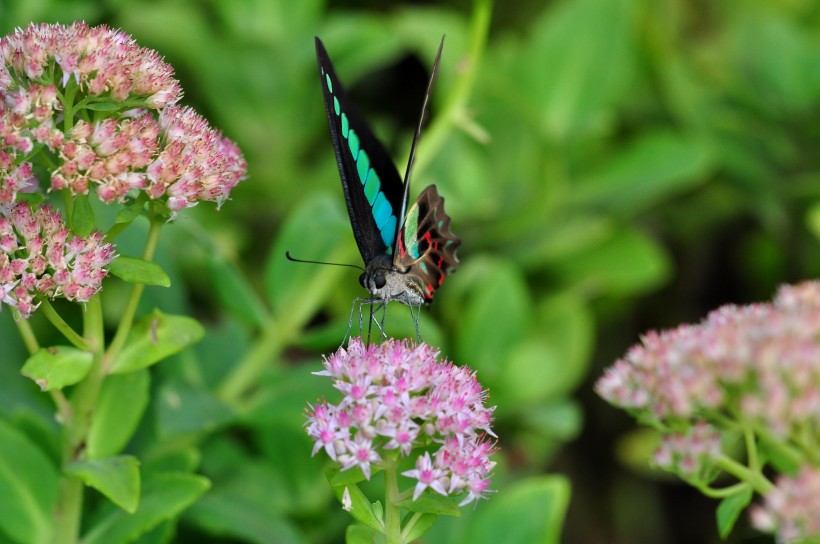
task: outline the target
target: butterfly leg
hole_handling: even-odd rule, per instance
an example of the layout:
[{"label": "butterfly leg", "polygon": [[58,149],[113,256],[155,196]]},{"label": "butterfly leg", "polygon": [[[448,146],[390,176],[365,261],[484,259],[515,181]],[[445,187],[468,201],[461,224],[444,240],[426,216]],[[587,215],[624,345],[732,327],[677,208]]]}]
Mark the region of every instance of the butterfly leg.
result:
[{"label": "butterfly leg", "polygon": [[344,347],[345,341],[351,336],[351,332],[354,321],[354,316],[358,307],[358,325],[359,335],[362,336],[363,326],[363,316],[362,305],[372,303],[370,298],[355,297],[350,311],[347,328],[343,337],[340,347]]},{"label": "butterfly leg", "polygon": [[410,312],[414,325],[416,334],[417,342],[421,344],[421,338],[419,325],[419,321],[421,309],[421,305],[415,306],[415,314],[413,305],[409,305]]}]

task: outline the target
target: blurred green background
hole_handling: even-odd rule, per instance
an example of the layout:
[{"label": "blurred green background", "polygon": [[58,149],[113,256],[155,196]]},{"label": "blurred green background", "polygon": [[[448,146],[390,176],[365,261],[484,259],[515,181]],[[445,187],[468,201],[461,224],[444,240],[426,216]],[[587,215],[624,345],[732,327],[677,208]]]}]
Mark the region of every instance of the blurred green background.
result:
[{"label": "blurred green background", "polygon": [[[768,300],[779,284],[820,276],[820,8],[817,0],[651,0],[471,1],[167,0],[0,0],[0,32],[33,22],[85,22],[119,27],[172,63],[185,91],[184,99],[240,145],[249,163],[249,175],[217,214],[209,203],[186,211],[163,233],[159,260],[175,281],[172,289],[148,288],[144,308],[195,315],[209,331],[202,345],[155,367],[138,434],[128,448],[149,462],[177,456],[213,481],[213,489],[174,524],[162,524],[144,542],[341,542],[346,520],[321,473],[324,458],[309,459],[310,445],[302,428],[304,403],[332,393],[311,373],[342,338],[353,297],[363,294],[354,271],[287,263],[285,249],[302,258],[358,263],[327,127],[314,58],[313,35],[323,38],[343,83],[403,168],[426,80],[441,34],[446,42],[428,126],[421,141],[411,197],[436,182],[461,243],[461,267],[422,314],[422,336],[458,363],[471,365],[492,395],[501,447],[492,498],[461,518],[444,520],[426,542],[717,543],[713,502],[676,482],[640,468],[648,447],[628,419],[593,395],[590,384],[646,330],[697,320],[719,304]],[[19,374],[16,362],[24,359],[7,311],[2,313],[3,363],[0,367],[0,414],[15,421],[30,415],[52,426],[48,404]],[[388,329],[393,335],[412,335],[412,323],[404,308],[391,308]],[[770,542],[751,530],[743,516],[730,542]],[[120,240],[123,254],[137,254],[141,232]],[[109,303],[125,296],[125,286],[112,282],[103,292]],[[509,525],[516,516],[538,532],[516,534]],[[47,335],[46,323],[35,318],[33,324]]]}]

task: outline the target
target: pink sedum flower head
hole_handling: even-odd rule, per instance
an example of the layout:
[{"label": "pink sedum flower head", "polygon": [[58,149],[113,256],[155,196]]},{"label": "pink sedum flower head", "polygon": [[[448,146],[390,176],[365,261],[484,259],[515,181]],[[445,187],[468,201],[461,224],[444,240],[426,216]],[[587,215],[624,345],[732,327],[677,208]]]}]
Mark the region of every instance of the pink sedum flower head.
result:
[{"label": "pink sedum flower head", "polygon": [[40,146],[53,155],[49,189],[70,191],[74,196],[94,190],[101,201],[112,204],[144,191],[151,199],[164,201],[171,219],[181,210],[204,200],[222,205],[235,185],[245,177],[247,166],[236,144],[209,126],[206,120],[190,109],[174,106],[183,93],[171,67],[155,51],[139,47],[128,34],[104,26],[90,27],[83,23],[68,25],[31,25],[0,40],[0,202],[13,202],[20,190],[31,190],[34,180],[29,155]]},{"label": "pink sedum flower head", "polygon": [[403,456],[412,456],[414,450],[424,447],[427,451],[417,453],[414,469],[402,474],[416,481],[413,497],[415,501],[426,489],[445,496],[466,494],[461,505],[486,497],[489,484],[489,474],[496,464],[489,458],[495,450],[495,436],[490,427],[493,409],[484,406],[488,394],[476,379],[474,372],[446,361],[437,361],[438,351],[425,344],[414,345],[406,341],[389,340],[380,345],[365,346],[359,338],[352,338],[347,349],[342,348],[324,360],[325,370],[315,374],[331,377],[335,386],[344,396],[338,404],[323,402],[308,408],[307,433],[314,440],[313,455],[322,449],[345,470],[358,466],[369,480],[374,465],[378,465],[386,451],[394,451]]},{"label": "pink sedum flower head", "polygon": [[700,421],[684,432],[667,434],[663,436],[661,445],[655,453],[654,462],[658,467],[676,472],[683,477],[709,481],[714,474],[714,463],[722,453],[720,432],[715,428],[704,421]]},{"label": "pink sedum flower head", "polygon": [[794,476],[783,475],[776,481],[776,487],[766,494],[764,504],[753,508],[751,512],[751,519],[754,526],[763,531],[777,534],[778,542],[817,541],[820,537],[820,467],[805,466]]},{"label": "pink sedum flower head", "polygon": [[24,29],[19,29],[0,40],[0,87],[14,87],[14,82],[24,89],[29,84],[48,77],[55,67],[58,75],[57,82],[63,89],[73,82],[84,92],[93,97],[108,95],[119,101],[138,96],[146,98],[148,107],[158,109],[178,101],[182,93],[178,82],[173,76],[173,69],[155,51],[137,46],[136,41],[124,32],[104,26],[90,27],[81,21],[67,26],[56,24],[33,24]]},{"label": "pink sedum flower head", "polygon": [[0,303],[17,308],[23,317],[28,317],[39,306],[38,297],[52,298],[63,297],[70,301],[85,302],[100,290],[102,280],[107,276],[107,267],[116,256],[113,245],[104,242],[100,232],[94,232],[85,239],[72,235],[63,223],[62,216],[47,205],[33,211],[25,201],[12,205],[0,203]]},{"label": "pink sedum flower head", "polygon": [[782,286],[772,304],[755,304],[743,307],[728,305],[712,312],[700,324],[681,326],[673,330],[649,333],[621,359],[614,364],[596,384],[596,390],[605,400],[655,421],[697,421],[702,414],[720,412],[737,413],[783,437],[808,425],[816,428],[820,423],[820,281],[810,281],[794,286]]}]

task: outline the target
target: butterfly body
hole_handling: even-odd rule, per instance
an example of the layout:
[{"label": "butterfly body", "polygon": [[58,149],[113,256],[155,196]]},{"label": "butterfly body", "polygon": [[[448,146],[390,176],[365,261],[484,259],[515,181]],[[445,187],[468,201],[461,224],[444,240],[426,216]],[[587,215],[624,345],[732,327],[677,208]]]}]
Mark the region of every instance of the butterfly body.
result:
[{"label": "butterfly body", "polygon": [[404,181],[403,182],[389,154],[347,98],[322,42],[316,37],[317,59],[327,115],[352,229],[366,268],[359,281],[372,297],[371,301],[395,301],[412,306],[430,302],[445,278],[454,271],[458,263],[456,251],[461,242],[450,230],[450,219],[444,210],[444,201],[434,185],[427,186],[408,210],[409,182],[416,145],[420,132],[429,95],[436,73],[441,51],[440,47],[424,99],[421,116],[414,137]]}]

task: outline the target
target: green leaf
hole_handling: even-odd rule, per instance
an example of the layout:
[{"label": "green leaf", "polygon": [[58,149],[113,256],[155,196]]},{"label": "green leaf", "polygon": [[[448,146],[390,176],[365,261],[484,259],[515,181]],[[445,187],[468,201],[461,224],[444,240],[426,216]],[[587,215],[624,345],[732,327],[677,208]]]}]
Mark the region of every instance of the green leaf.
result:
[{"label": "green leaf", "polygon": [[651,288],[661,284],[670,275],[671,267],[669,258],[658,243],[637,229],[626,228],[616,232],[611,238],[595,248],[554,265],[555,272],[567,286],[582,289],[589,294],[602,293],[622,296],[645,292]]},{"label": "green leaf", "polygon": [[364,474],[358,467],[346,470],[343,471],[336,466],[330,466],[325,471],[325,475],[332,487],[343,487],[357,484],[366,480]]},{"label": "green leaf", "polygon": [[576,204],[583,206],[593,206],[625,214],[633,214],[648,209],[681,192],[705,181],[709,170],[712,166],[712,149],[705,137],[681,134],[660,130],[644,134],[624,149],[619,149],[612,159],[580,179],[573,197]]},{"label": "green leaf", "polygon": [[287,250],[296,258],[334,262],[358,263],[359,258],[352,253],[352,236],[348,219],[344,214],[339,200],[323,194],[309,196],[290,214],[283,225],[268,257],[265,272],[265,284],[269,302],[276,312],[286,318],[289,325],[294,326],[305,323],[326,300],[329,294],[338,287],[338,283],[344,275],[355,277],[351,272],[340,267],[308,265],[288,261],[285,256]]},{"label": "green leaf", "polygon": [[357,485],[349,485],[347,486],[334,486],[333,489],[341,505],[344,493],[347,489],[351,500],[351,506],[349,513],[355,520],[374,530],[382,532],[382,522],[373,511],[373,507],[370,501]]},{"label": "green leaf", "polygon": [[418,499],[414,501],[412,496],[400,502],[399,506],[409,511],[439,515],[460,516],[461,512],[457,500],[451,497],[446,497],[431,491],[422,494]]},{"label": "green leaf", "polygon": [[92,364],[92,353],[67,346],[54,346],[56,347],[41,348],[27,359],[21,370],[21,374],[35,381],[42,391],[50,391],[78,383],[86,376]]},{"label": "green leaf", "polygon": [[407,542],[413,542],[427,532],[435,523],[438,520],[439,516],[434,514],[423,514],[415,520],[414,524],[407,535]]},{"label": "green leaf", "polygon": [[110,510],[97,521],[81,539],[81,544],[124,544],[135,539],[164,521],[174,519],[209,489],[210,483],[206,478],[196,475],[180,473],[168,473],[145,478],[140,503],[136,512],[129,514],[120,509]]},{"label": "green leaf", "polygon": [[82,238],[89,236],[94,229],[95,225],[95,218],[94,213],[87,195],[78,194],[74,199],[71,217],[71,229],[73,233]]},{"label": "green leaf", "polygon": [[198,321],[186,316],[167,315],[155,309],[151,314],[147,316],[134,325],[123,348],[111,367],[111,374],[132,372],[152,365],[170,356],[199,341],[204,335],[204,329]]},{"label": "green leaf", "polygon": [[765,434],[760,436],[760,447],[761,453],[775,468],[779,472],[792,475],[796,474],[800,467],[800,462],[792,448],[783,442]]},{"label": "green leaf", "polygon": [[481,505],[473,522],[467,530],[464,541],[473,544],[495,544],[501,542],[514,542],[540,544],[558,544],[570,497],[570,485],[567,479],[561,476],[537,476],[522,480],[504,489],[504,493],[498,493]]},{"label": "green leaf", "polygon": [[820,202],[810,207],[807,213],[806,218],[806,224],[809,230],[817,240],[820,240]]},{"label": "green leaf", "polygon": [[143,211],[146,198],[142,192],[141,192],[139,197],[132,202],[128,204],[118,211],[115,217],[115,223],[120,224],[128,224],[134,221]]},{"label": "green leaf", "polygon": [[140,485],[139,462],[137,458],[127,455],[109,457],[71,462],[65,469],[66,473],[80,478],[83,482],[99,491],[114,503],[128,513],[134,513],[139,505],[140,495]]},{"label": "green leaf", "polygon": [[57,498],[59,481],[57,470],[45,454],[30,441],[27,437],[4,420],[0,418],[0,499],[0,529],[16,542],[27,544],[38,544],[49,541],[53,522],[52,516],[54,504]]},{"label": "green leaf", "polygon": [[356,524],[351,524],[346,528],[345,537],[345,544],[373,544],[381,533],[381,531],[377,531],[368,527]]},{"label": "green leaf", "polygon": [[530,337],[509,348],[509,365],[502,378],[503,390],[499,391],[509,406],[519,406],[562,397],[572,392],[586,378],[590,357],[590,350],[594,343],[594,322],[587,302],[572,293],[564,293],[543,299],[536,312],[534,331]]},{"label": "green leaf", "polygon": [[[578,0],[562,3],[549,10],[544,10],[543,19],[531,27],[532,42],[517,55],[519,72],[512,76],[519,91],[518,99],[523,105],[538,108],[534,113],[546,133],[556,139],[578,136],[597,130],[607,119],[617,100],[627,92],[635,74],[634,55],[636,45],[634,40],[636,19],[634,11],[636,3],[628,0]],[[543,77],[546,69],[550,77]]]},{"label": "green leaf", "polygon": [[[205,530],[208,534],[248,542],[271,544],[286,544],[301,543],[307,541],[287,515],[291,510],[290,494],[279,473],[269,464],[247,458],[243,461],[231,467],[229,478],[225,482],[215,478],[214,488],[186,512],[186,523],[191,522]],[[303,511],[297,511],[302,515],[308,515]],[[327,507],[326,501],[322,509]]]},{"label": "green leaf", "polygon": [[463,318],[459,320],[456,341],[459,363],[468,365],[477,370],[482,383],[497,383],[506,372],[505,362],[509,356],[510,348],[521,340],[531,322],[531,307],[530,298],[521,272],[512,262],[488,259],[474,262],[470,266],[479,270],[472,282],[463,305]]},{"label": "green leaf", "polygon": [[108,376],[102,386],[88,440],[88,454],[90,458],[107,457],[118,453],[124,448],[135,432],[149,401],[150,395],[150,372],[146,369],[133,372]]},{"label": "green leaf", "polygon": [[112,261],[109,270],[111,274],[120,278],[127,282],[135,284],[153,285],[165,287],[170,287],[170,279],[163,269],[157,263],[146,261],[143,259],[120,255]]},{"label": "green leaf", "polygon": [[718,506],[716,513],[717,523],[720,535],[722,539],[726,539],[731,532],[737,520],[742,512],[751,502],[753,495],[751,488],[745,487],[738,492],[723,499]]},{"label": "green leaf", "polygon": [[233,413],[229,408],[217,400],[210,390],[189,384],[178,379],[173,379],[163,384],[158,393],[157,420],[157,432],[162,437],[169,437],[192,432],[210,432],[232,421]]},{"label": "green leaf", "polygon": [[214,252],[209,259],[209,270],[214,291],[222,306],[247,325],[260,329],[269,319],[268,312],[249,283],[247,277],[239,272],[234,264],[223,257]]},{"label": "green leaf", "polygon": [[[522,413],[514,414],[517,421],[527,428],[538,434],[540,441],[551,440],[567,442],[577,437],[583,427],[584,420],[582,411],[578,404],[570,400],[563,400],[558,402],[546,403],[540,403],[534,406],[523,407]],[[500,408],[505,406],[500,404]]]}]

